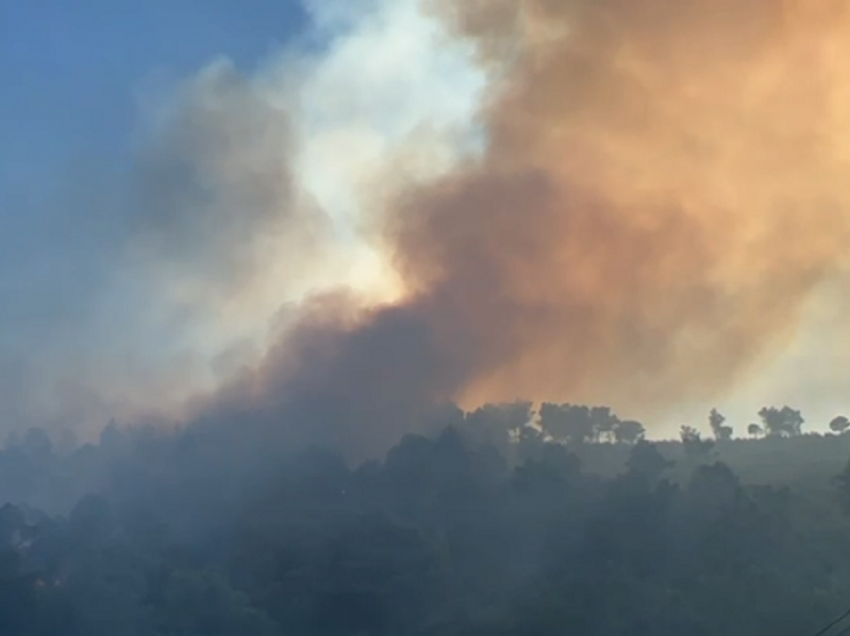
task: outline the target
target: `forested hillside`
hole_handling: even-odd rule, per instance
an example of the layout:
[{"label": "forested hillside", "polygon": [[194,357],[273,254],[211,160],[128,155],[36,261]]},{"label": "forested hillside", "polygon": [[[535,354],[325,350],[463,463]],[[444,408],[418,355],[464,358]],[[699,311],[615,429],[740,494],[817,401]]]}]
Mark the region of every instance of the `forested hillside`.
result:
[{"label": "forested hillside", "polygon": [[320,448],[287,453],[249,427],[195,426],[176,431],[107,428],[99,444],[61,450],[40,430],[11,441],[0,456],[0,486],[6,505],[0,512],[0,634],[11,636],[405,635],[748,635],[811,635],[850,606],[850,484],[844,466],[850,456],[850,436],[771,432],[763,439],[705,438],[686,428],[679,442],[646,443],[639,423],[623,423],[608,410],[545,404],[535,419],[528,404],[518,403],[464,413],[452,408],[439,416],[447,425],[431,434],[406,436],[382,459],[353,467]]}]

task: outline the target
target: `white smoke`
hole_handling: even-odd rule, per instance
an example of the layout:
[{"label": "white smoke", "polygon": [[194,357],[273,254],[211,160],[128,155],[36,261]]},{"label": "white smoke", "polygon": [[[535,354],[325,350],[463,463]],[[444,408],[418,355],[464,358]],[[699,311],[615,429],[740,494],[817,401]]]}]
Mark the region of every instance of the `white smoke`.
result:
[{"label": "white smoke", "polygon": [[133,418],[153,408],[169,416],[179,416],[182,400],[207,389],[261,357],[281,309],[321,289],[345,285],[376,301],[398,292],[391,274],[369,238],[369,226],[390,172],[398,179],[400,164],[408,167],[405,178],[421,180],[436,176],[481,144],[475,116],[487,78],[474,64],[471,47],[448,36],[436,19],[423,13],[417,0],[371,0],[367,2],[307,1],[313,28],[261,64],[255,72],[245,74],[222,54],[193,76],[165,89],[153,82],[141,82],[137,154],[127,183],[104,185],[104,191],[121,193],[110,200],[109,214],[123,218],[127,231],[124,241],[112,246],[104,284],[88,300],[84,318],[56,325],[50,342],[43,338],[36,354],[7,363],[10,389],[2,394],[8,416],[5,427],[64,425],[95,433],[112,417]]}]

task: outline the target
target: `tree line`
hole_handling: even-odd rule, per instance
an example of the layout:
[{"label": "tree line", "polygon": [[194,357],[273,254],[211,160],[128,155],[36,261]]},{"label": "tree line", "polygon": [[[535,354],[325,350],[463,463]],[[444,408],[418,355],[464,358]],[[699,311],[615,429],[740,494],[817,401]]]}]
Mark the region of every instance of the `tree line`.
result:
[{"label": "tree line", "polygon": [[[42,431],[29,431],[0,451],[0,573],[0,633],[10,636],[385,636],[508,636],[574,633],[590,636],[791,635],[814,633],[850,603],[850,436],[801,435],[802,418],[781,409],[764,409],[767,434],[756,442],[719,436],[728,425],[717,411],[709,413],[712,440],[684,430],[680,440],[651,444],[607,408],[545,403],[536,413],[529,403],[518,402],[463,412],[451,406],[439,411],[434,432],[407,435],[383,457],[352,467],[334,453],[318,448],[285,451],[238,421],[218,429],[201,424],[176,431],[110,426],[97,444],[67,449]],[[693,452],[696,444],[711,444],[710,452]]]},{"label": "tree line", "polygon": [[[467,416],[468,424],[483,431],[488,427],[494,429],[486,433],[491,437],[507,432],[511,437],[533,438],[537,435],[549,440],[568,444],[587,443],[617,443],[634,444],[646,438],[646,428],[640,421],[619,418],[610,407],[578,405],[567,403],[560,404],[544,402],[536,412],[531,402],[518,401],[510,404],[486,405]],[[760,409],[758,415],[761,423],[750,423],[746,433],[753,438],[767,437],[782,438],[802,435],[805,422],[800,410],[785,406],[780,408],[771,406]],[[734,438],[734,430],[728,423],[725,416],[713,408],[708,415],[708,426],[714,441],[728,441]],[[842,434],[850,430],[850,420],[844,416],[836,416],[829,424],[829,428],[833,433]],[[683,442],[702,441],[702,436],[696,428],[686,425],[681,428],[680,437]]]}]

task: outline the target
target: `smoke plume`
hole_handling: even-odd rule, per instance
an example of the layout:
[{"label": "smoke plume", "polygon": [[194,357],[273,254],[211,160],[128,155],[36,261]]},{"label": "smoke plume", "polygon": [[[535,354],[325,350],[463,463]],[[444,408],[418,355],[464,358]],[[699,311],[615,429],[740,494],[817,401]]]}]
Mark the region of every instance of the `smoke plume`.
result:
[{"label": "smoke plume", "polygon": [[808,299],[846,265],[850,193],[846,172],[850,138],[850,84],[842,67],[850,54],[850,9],[840,2],[612,1],[605,2],[528,0],[523,2],[468,2],[434,6],[462,37],[471,39],[492,79],[482,116],[487,132],[486,150],[435,181],[417,185],[388,175],[375,238],[403,284],[402,300],[372,308],[332,294],[310,302],[251,379],[226,399],[283,414],[307,435],[359,452],[373,444],[386,445],[430,404],[452,399],[467,403],[517,398],[599,401],[649,412],[722,393],[791,340]]},{"label": "smoke plume", "polygon": [[[850,9],[841,1],[625,0],[373,0],[356,12],[345,3],[310,3],[315,30],[250,75],[225,62],[213,63],[150,113],[129,170],[77,186],[81,194],[65,202],[63,244],[3,252],[26,263],[2,278],[0,326],[0,397],[15,426],[45,416],[101,425],[113,414],[127,418],[153,410],[170,417],[261,425],[292,445],[322,441],[361,457],[389,446],[402,432],[429,425],[433,407],[449,400],[468,406],[517,398],[601,403],[649,419],[726,395],[760,373],[782,353],[809,341],[797,337],[813,306],[836,308],[845,285],[850,195],[850,85],[843,68],[850,55]],[[820,324],[835,330],[833,351],[847,339],[839,314]]]},{"label": "smoke plume", "polygon": [[182,82],[170,82],[166,71],[143,79],[137,89],[139,123],[127,146],[103,163],[87,148],[75,148],[74,166],[36,171],[40,181],[0,193],[0,435],[34,426],[96,435],[113,416],[123,423],[154,419],[184,420],[187,397],[210,391],[255,362],[298,313],[304,297],[334,286],[349,288],[363,303],[394,296],[397,283],[365,236],[370,187],[389,165],[402,166],[410,179],[432,178],[452,165],[473,126],[474,105],[484,81],[468,54],[472,47],[458,39],[446,40],[437,21],[421,12],[416,0],[370,0],[364,3],[306,2],[312,25],[250,70],[221,57]]}]

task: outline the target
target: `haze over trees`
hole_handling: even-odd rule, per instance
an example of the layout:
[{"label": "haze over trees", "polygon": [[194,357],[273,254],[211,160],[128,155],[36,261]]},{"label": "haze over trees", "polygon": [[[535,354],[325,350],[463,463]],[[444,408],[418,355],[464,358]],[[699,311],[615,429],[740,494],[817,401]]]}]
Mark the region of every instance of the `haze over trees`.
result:
[{"label": "haze over trees", "polygon": [[[519,401],[467,411],[438,401],[454,396],[608,395],[612,401],[658,407],[705,395],[736,394],[763,368],[771,386],[792,379],[827,403],[842,403],[835,344],[846,340],[842,287],[850,264],[850,3],[835,0],[304,0],[303,2],[125,3],[118,22],[67,4],[6,1],[0,10],[0,401],[4,423],[105,420],[111,412],[196,415],[186,424],[123,427],[112,423],[96,445],[36,429],[19,431],[0,452],[0,636],[840,636],[850,634],[850,419],[812,422],[788,404],[763,405],[751,421],[732,422],[718,408],[677,423],[677,440],[651,440],[649,423],[607,406]],[[257,32],[259,4],[300,14]],[[161,20],[138,8],[162,4]]]},{"label": "haze over trees", "polygon": [[[512,635],[566,633],[594,635],[792,635],[813,633],[850,604],[850,437],[802,433],[802,416],[791,408],[763,408],[766,438],[733,440],[720,413],[710,413],[711,439],[684,425],[678,441],[646,442],[644,426],[602,407],[518,402],[484,407],[467,414],[450,405],[434,414],[444,425],[428,435],[407,435],[384,457],[355,466],[318,447],[287,453],[259,428],[197,424],[177,430],[107,427],[99,444],[66,449],[41,430],[10,438],[0,459],[0,633],[6,636],[412,635]],[[829,428],[839,434],[849,428],[837,417]]]}]

